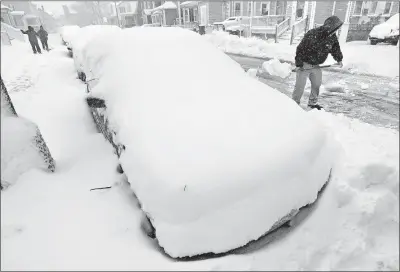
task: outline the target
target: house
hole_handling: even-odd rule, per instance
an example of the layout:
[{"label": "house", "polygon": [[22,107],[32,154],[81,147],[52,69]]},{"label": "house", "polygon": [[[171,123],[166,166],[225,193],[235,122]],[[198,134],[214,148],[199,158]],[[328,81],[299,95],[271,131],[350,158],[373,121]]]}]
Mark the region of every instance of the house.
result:
[{"label": "house", "polygon": [[[35,5],[28,1],[2,1],[1,5],[10,8],[9,14],[12,17],[9,21],[13,27],[21,29],[25,29],[29,26],[33,26],[35,29],[39,29],[39,28],[43,23],[41,20],[40,16],[37,15],[38,11]],[[3,7],[2,9],[2,15],[3,13]]]},{"label": "house", "polygon": [[11,8],[8,7],[1,4],[1,22],[3,22],[10,25],[15,25],[13,21],[12,15],[10,14],[11,12]]},{"label": "house", "polygon": [[124,28],[131,27],[137,25],[137,16],[138,16],[136,11],[137,9],[137,1],[121,1],[117,3],[117,15],[119,18],[120,23],[120,27]]}]

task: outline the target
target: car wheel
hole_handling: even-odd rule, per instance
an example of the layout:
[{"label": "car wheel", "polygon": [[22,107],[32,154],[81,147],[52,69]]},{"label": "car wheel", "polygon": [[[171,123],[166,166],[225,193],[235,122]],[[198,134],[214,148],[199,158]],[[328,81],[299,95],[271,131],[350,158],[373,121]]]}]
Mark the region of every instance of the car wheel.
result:
[{"label": "car wheel", "polygon": [[370,44],[372,45],[376,45],[378,42],[375,40],[370,40]]},{"label": "car wheel", "polygon": [[398,41],[399,40],[394,40],[396,41],[392,41],[391,44],[395,46],[397,45]]}]

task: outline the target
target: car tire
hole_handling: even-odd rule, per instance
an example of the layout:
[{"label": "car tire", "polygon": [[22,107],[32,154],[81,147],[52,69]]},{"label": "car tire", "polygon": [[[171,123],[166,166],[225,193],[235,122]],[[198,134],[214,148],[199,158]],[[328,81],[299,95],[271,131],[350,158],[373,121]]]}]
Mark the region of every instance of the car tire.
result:
[{"label": "car tire", "polygon": [[370,40],[370,44],[373,45],[375,45],[379,42],[372,40]]},{"label": "car tire", "polygon": [[398,41],[397,39],[396,41],[392,41],[391,44],[395,46],[397,45]]}]

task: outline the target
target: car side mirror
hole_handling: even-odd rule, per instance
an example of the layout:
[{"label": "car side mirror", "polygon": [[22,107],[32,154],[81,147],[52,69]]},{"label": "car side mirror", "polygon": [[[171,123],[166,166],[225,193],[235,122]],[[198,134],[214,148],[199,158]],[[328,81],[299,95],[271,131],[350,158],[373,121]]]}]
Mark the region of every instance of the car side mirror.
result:
[{"label": "car side mirror", "polygon": [[92,108],[104,108],[106,107],[105,102],[103,99],[94,97],[92,96],[87,96],[86,99],[88,106]]}]

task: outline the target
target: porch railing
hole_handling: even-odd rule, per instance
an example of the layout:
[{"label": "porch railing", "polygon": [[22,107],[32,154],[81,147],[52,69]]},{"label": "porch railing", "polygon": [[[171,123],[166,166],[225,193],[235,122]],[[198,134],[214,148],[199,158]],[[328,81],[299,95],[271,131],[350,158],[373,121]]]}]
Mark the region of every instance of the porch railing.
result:
[{"label": "porch railing", "polygon": [[268,15],[266,16],[253,16],[252,19],[252,26],[275,26],[275,25],[280,23],[285,20],[285,15]]},{"label": "porch railing", "polygon": [[280,23],[276,25],[275,32],[275,43],[279,42],[278,41],[279,36],[280,36],[286,31],[290,28],[290,18],[288,18],[286,19]]},{"label": "porch railing", "polygon": [[309,18],[307,15],[306,17],[300,20],[293,25],[292,28],[290,40],[290,45],[294,44],[293,43],[294,38],[296,37],[303,32],[305,33],[307,31],[308,27]]}]

